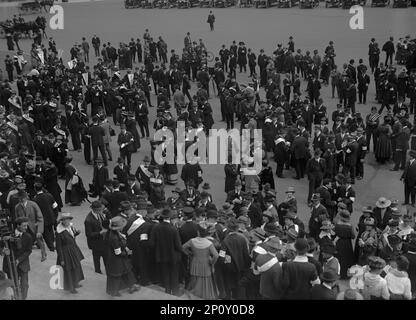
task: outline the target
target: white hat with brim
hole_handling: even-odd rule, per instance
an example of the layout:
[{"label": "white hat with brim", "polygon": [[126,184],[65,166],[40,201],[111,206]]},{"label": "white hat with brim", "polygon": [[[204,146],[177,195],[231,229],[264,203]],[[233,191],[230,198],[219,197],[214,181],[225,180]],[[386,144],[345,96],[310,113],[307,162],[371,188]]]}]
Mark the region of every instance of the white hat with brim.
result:
[{"label": "white hat with brim", "polygon": [[73,218],[73,217],[71,213],[61,213],[57,220],[58,220],[58,222],[62,221],[63,220],[69,220],[67,219],[72,220]]},{"label": "white hat with brim", "polygon": [[383,197],[381,197],[381,199],[380,197],[376,203],[376,206],[379,208],[386,208],[390,206],[391,205],[391,201]]}]

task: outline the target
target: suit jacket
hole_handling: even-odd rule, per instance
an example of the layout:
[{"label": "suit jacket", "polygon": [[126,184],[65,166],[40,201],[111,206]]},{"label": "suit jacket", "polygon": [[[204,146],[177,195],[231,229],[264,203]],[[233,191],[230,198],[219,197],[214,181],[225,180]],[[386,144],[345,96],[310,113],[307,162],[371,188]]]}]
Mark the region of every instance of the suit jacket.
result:
[{"label": "suit jacket", "polygon": [[197,237],[198,225],[193,221],[186,221],[179,229],[179,233],[182,245],[188,241],[193,238]]},{"label": "suit jacket", "polygon": [[164,263],[175,264],[179,262],[181,258],[182,248],[180,237],[178,230],[168,222],[163,221],[153,227],[150,238],[151,244],[154,249],[156,261],[156,263]]},{"label": "suit jacket", "polygon": [[303,136],[296,136],[291,146],[291,150],[296,160],[302,159],[306,159],[308,156],[308,140]]},{"label": "suit jacket", "polygon": [[325,174],[326,168],[326,161],[322,158],[321,157],[318,164],[317,160],[314,158],[310,158],[307,163],[306,170],[309,179],[313,178],[318,179],[322,179],[324,172]]},{"label": "suit jacket", "polygon": [[103,228],[103,223],[105,220],[104,215],[102,221],[100,221],[94,216],[91,211],[87,216],[84,222],[85,230],[87,241],[88,248],[95,251],[100,251],[104,252],[105,248],[105,241],[103,236],[100,232]]},{"label": "suit jacket", "polygon": [[416,161],[415,159],[411,165],[410,163],[410,159],[406,164],[405,169],[401,177],[404,181],[404,182],[408,187],[413,188],[416,186]]},{"label": "suit jacket", "polygon": [[124,201],[128,200],[128,196],[126,192],[116,191],[115,191],[110,194],[108,199],[111,215],[112,217],[117,216],[120,205],[121,202]]},{"label": "suit jacket", "polygon": [[100,125],[92,125],[89,129],[89,134],[91,137],[91,143],[93,147],[104,145],[104,141],[105,131]]},{"label": "suit jacket", "polygon": [[130,170],[129,166],[128,165],[124,165],[122,169],[119,165],[116,165],[114,168],[113,172],[114,174],[117,178],[117,180],[124,184],[126,187],[127,185],[127,180]]},{"label": "suit jacket", "polygon": [[336,295],[335,291],[328,288],[322,284],[320,284],[312,287],[311,292],[311,300],[336,300]]},{"label": "suit jacket", "polygon": [[36,236],[36,233],[43,233],[44,229],[44,221],[42,213],[39,207],[36,202],[28,200],[25,208],[20,202],[15,207],[15,218],[23,217],[27,217],[29,221],[28,227],[33,236]]}]

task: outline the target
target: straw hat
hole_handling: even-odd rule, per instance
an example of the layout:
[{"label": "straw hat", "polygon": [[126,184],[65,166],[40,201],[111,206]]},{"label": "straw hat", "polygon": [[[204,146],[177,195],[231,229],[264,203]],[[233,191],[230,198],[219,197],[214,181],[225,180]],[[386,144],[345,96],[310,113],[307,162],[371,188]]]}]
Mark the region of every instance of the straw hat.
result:
[{"label": "straw hat", "polygon": [[57,220],[59,222],[63,220],[69,220],[67,219],[72,220],[73,218],[73,217],[71,213],[67,212],[68,213],[61,213]]},{"label": "straw hat", "polygon": [[381,209],[389,207],[391,205],[391,201],[384,197],[380,197],[376,203],[376,206],[379,208],[383,208]]},{"label": "straw hat", "polygon": [[109,228],[112,230],[119,231],[123,229],[126,226],[127,222],[125,219],[120,216],[115,216],[117,217],[112,218],[110,222]]}]

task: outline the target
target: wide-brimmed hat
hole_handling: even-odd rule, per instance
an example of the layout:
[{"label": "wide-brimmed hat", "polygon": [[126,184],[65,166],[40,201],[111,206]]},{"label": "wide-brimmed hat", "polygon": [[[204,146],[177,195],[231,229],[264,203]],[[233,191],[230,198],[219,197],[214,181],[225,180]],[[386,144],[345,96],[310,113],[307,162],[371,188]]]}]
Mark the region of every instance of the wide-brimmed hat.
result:
[{"label": "wide-brimmed hat", "polygon": [[322,230],[330,230],[334,229],[334,226],[330,220],[325,220],[321,222],[323,223],[322,224],[320,228]]},{"label": "wide-brimmed hat", "polygon": [[339,217],[341,221],[345,222],[349,222],[351,217],[351,215],[349,211],[347,210],[341,210],[339,213]]},{"label": "wide-brimmed hat", "polygon": [[278,251],[282,249],[282,244],[281,240],[277,237],[274,237],[263,243],[265,250],[269,250],[272,249],[272,251]]},{"label": "wide-brimmed hat", "polygon": [[287,239],[289,239],[296,240],[298,237],[298,233],[294,228],[290,228],[286,233]]},{"label": "wide-brimmed hat", "polygon": [[122,201],[120,204],[119,211],[124,211],[131,210],[133,207],[130,201]]},{"label": "wide-brimmed hat", "polygon": [[368,217],[370,218],[366,218],[364,221],[364,225],[367,226],[374,226],[376,225],[375,220],[374,218]]},{"label": "wide-brimmed hat", "polygon": [[100,209],[104,207],[104,205],[100,202],[102,201],[95,200],[97,201],[93,201],[90,207],[92,208],[90,209]]},{"label": "wide-brimmed hat", "polygon": [[385,260],[377,256],[370,256],[368,259],[368,264],[371,269],[375,269],[380,270],[384,268],[386,264]]},{"label": "wide-brimmed hat", "polygon": [[391,201],[384,197],[380,197],[376,202],[376,206],[379,208],[386,208],[390,206],[391,205]]},{"label": "wide-brimmed hat", "polygon": [[295,212],[291,211],[287,211],[287,212],[284,216],[285,220],[286,218],[288,219],[295,220],[297,216]]},{"label": "wide-brimmed hat", "polygon": [[324,244],[321,248],[321,253],[325,253],[333,255],[335,255],[337,252],[335,245],[331,243],[328,243]]},{"label": "wide-brimmed hat", "polygon": [[362,208],[362,212],[365,213],[373,213],[373,210],[371,206],[366,206]]},{"label": "wide-brimmed hat", "polygon": [[287,191],[284,193],[295,193],[295,188],[293,187],[288,187]]},{"label": "wide-brimmed hat", "polygon": [[226,226],[229,231],[232,232],[236,232],[239,228],[238,222],[236,218],[230,218],[227,222]]},{"label": "wide-brimmed hat", "polygon": [[202,187],[202,189],[207,190],[211,189],[210,188],[210,187],[209,183],[204,183]]},{"label": "wide-brimmed hat", "polygon": [[9,177],[9,173],[5,170],[2,170],[1,168],[0,173],[0,178],[7,178]]},{"label": "wide-brimmed hat", "polygon": [[391,227],[398,227],[399,225],[399,221],[396,219],[390,219],[388,222],[388,226]]},{"label": "wide-brimmed hat", "polygon": [[172,216],[173,211],[168,208],[164,208],[160,213],[160,218],[165,219],[170,219]]},{"label": "wide-brimmed hat", "polygon": [[64,212],[62,213],[58,216],[58,217],[57,221],[60,222],[60,221],[69,219],[72,220],[73,218],[72,214],[68,212]]},{"label": "wide-brimmed hat", "polygon": [[222,209],[225,211],[232,210],[234,206],[234,205],[227,202],[222,205]]},{"label": "wide-brimmed hat", "polygon": [[242,215],[237,218],[237,222],[240,224],[244,224],[245,228],[246,227],[250,226],[251,222],[249,217]]},{"label": "wide-brimmed hat", "polygon": [[337,275],[334,270],[329,269],[329,270],[323,272],[320,277],[323,282],[333,282],[339,279],[338,273]]},{"label": "wide-brimmed hat", "polygon": [[266,224],[263,229],[267,234],[274,235],[282,235],[283,233],[283,232],[282,228],[275,223],[271,222]]},{"label": "wide-brimmed hat", "polygon": [[307,240],[303,238],[298,238],[295,243],[294,246],[298,253],[302,254],[307,253],[309,249],[309,245]]},{"label": "wide-brimmed hat", "polygon": [[112,230],[119,231],[123,229],[126,226],[127,222],[124,218],[120,216],[116,216],[110,220],[110,223],[109,228]]},{"label": "wide-brimmed hat", "polygon": [[311,201],[319,201],[320,199],[320,194],[318,193],[314,193],[311,198]]},{"label": "wide-brimmed hat", "polygon": [[403,215],[402,214],[398,208],[396,207],[391,207],[391,214],[393,218],[399,218]]}]

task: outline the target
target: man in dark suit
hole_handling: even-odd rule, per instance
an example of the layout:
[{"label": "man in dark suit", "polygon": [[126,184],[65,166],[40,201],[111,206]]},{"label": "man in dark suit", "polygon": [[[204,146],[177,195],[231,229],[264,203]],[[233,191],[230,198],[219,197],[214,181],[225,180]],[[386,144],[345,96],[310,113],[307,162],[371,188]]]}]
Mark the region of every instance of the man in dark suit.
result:
[{"label": "man in dark suit", "polygon": [[127,182],[128,177],[130,173],[130,167],[124,164],[124,162],[122,158],[118,158],[117,163],[117,164],[114,168],[113,172],[115,177],[122,185],[122,190],[126,190],[128,185]]},{"label": "man in dark suit", "polygon": [[120,189],[120,182],[114,179],[113,184],[113,189],[112,193],[108,196],[109,208],[111,213],[111,217],[113,217],[117,215],[119,211],[120,204],[123,200],[124,201],[128,200],[128,196],[126,192],[121,192]]},{"label": "man in dark suit", "polygon": [[170,209],[164,209],[160,216],[163,221],[153,227],[150,238],[155,252],[156,262],[160,267],[161,277],[163,281],[166,293],[176,295],[179,293],[179,268],[181,259],[182,247],[178,230],[171,224],[171,220],[172,213]]},{"label": "man in dark suit", "polygon": [[314,238],[317,242],[319,240],[319,236],[321,224],[322,221],[328,219],[329,217],[327,209],[322,205],[320,199],[320,195],[317,193],[312,195],[311,199],[312,205],[311,204],[312,208],[311,216],[309,222],[309,236]]},{"label": "man in dark suit", "polygon": [[321,127],[319,125],[315,125],[314,130],[315,128],[315,135],[312,144],[314,149],[320,148],[319,149],[323,152],[324,152],[326,148],[325,149],[326,143],[326,138],[322,131]]},{"label": "man in dark suit", "polygon": [[324,179],[323,180],[323,185],[316,189],[316,194],[317,192],[320,196],[321,202],[325,207],[330,215],[331,219],[335,216],[336,212],[336,207],[337,203],[336,202],[331,200],[332,196],[331,191],[332,193],[332,183],[331,179],[327,178],[326,178]]},{"label": "man in dark suit", "polygon": [[[184,207],[182,211],[184,216],[183,220],[185,221],[182,226],[178,229],[182,245],[189,241],[191,239],[197,237],[198,233],[198,226],[194,220],[194,208],[190,207]],[[188,285],[190,277],[189,276],[190,261],[188,256],[182,253],[182,272],[181,277],[185,282],[185,286]]]},{"label": "man in dark suit", "polygon": [[108,179],[109,179],[109,175],[108,168],[103,166],[103,160],[99,158],[97,158],[95,162],[96,164],[94,167],[92,184],[94,192],[94,196],[96,196],[100,197],[105,188],[105,184]]},{"label": "man in dark suit", "polygon": [[390,60],[390,65],[392,65],[393,57],[395,51],[395,47],[393,41],[394,40],[393,37],[390,37],[388,41],[383,45],[382,50],[383,51],[385,51],[386,55],[385,63],[386,67],[388,64],[389,58]]},{"label": "man in dark suit", "polygon": [[106,248],[104,238],[103,236],[107,230],[104,228],[106,219],[103,213],[104,205],[99,201],[94,201],[91,205],[91,210],[84,221],[85,231],[87,242],[88,247],[92,252],[93,257],[94,267],[96,273],[101,273],[100,260],[102,256],[105,266],[106,260]]},{"label": "man in dark suit", "polygon": [[305,123],[305,127],[308,131],[310,134],[312,131],[312,127],[314,115],[314,111],[313,107],[310,103],[308,99],[305,99],[303,103],[303,105],[301,109],[301,114],[303,119]]},{"label": "man in dark suit", "polygon": [[95,52],[95,56],[98,57],[100,56],[100,47],[101,41],[100,43],[100,38],[95,35],[94,35],[91,42],[92,42],[93,47]]},{"label": "man in dark suit", "polygon": [[400,179],[404,182],[404,186],[405,200],[403,204],[404,205],[410,204],[409,203],[409,195],[410,197],[412,206],[415,206],[416,186],[416,165],[415,161],[416,157],[416,151],[412,150],[410,150],[409,155],[410,159],[408,160],[406,164],[405,169]]},{"label": "man in dark suit", "polygon": [[308,203],[310,202],[312,195],[315,191],[321,184],[323,177],[324,173],[326,170],[326,163],[325,159],[321,158],[322,151],[319,149],[315,149],[314,153],[314,157],[308,160],[306,167],[306,172],[308,176],[309,182]]},{"label": "man in dark suit", "polygon": [[320,278],[321,278],[321,284],[314,285],[311,290],[311,300],[336,300],[336,290],[335,292],[334,287],[336,284],[338,279],[338,275],[333,270],[329,270],[323,272]]},{"label": "man in dark suit", "polygon": [[121,131],[118,137],[118,138],[117,142],[120,148],[120,156],[123,160],[124,162],[127,157],[127,164],[130,168],[131,166],[131,155],[134,150],[134,139],[132,134],[126,130],[126,125],[121,123],[120,127]]},{"label": "man in dark suit", "polygon": [[302,135],[300,135],[300,130],[297,130],[296,135],[293,142],[291,146],[291,153],[293,157],[295,163],[296,177],[295,179],[299,179],[304,178],[304,176],[306,165],[308,158],[308,140]]},{"label": "man in dark suit", "polygon": [[344,166],[345,161],[345,157],[344,148],[346,146],[347,142],[346,140],[347,136],[346,131],[347,131],[347,127],[346,125],[342,125],[341,127],[341,131],[335,135],[335,144],[336,152],[335,150],[336,156],[336,163],[337,169],[336,167],[336,172],[339,172],[340,166]]},{"label": "man in dark suit", "polygon": [[[11,249],[14,255],[17,269],[18,276],[18,280],[20,284],[21,298],[22,300],[26,300],[29,286],[29,282],[28,273],[30,270],[30,264],[29,257],[32,252],[32,248],[33,240],[31,236],[27,231],[28,225],[28,218],[24,217],[20,217],[15,220],[16,228],[13,235],[19,240],[11,242]],[[3,271],[8,274],[9,280],[11,277],[11,270],[9,270],[8,259],[4,258],[3,261]],[[10,258],[10,250],[6,248],[3,251],[4,254]]]},{"label": "man in dark suit", "polygon": [[238,214],[241,207],[243,196],[242,198],[243,192],[241,191],[242,187],[241,181],[238,179],[235,183],[235,190],[233,190],[227,193],[227,195],[226,202],[227,202],[233,205],[233,210],[235,214]]},{"label": "man in dark suit", "polygon": [[149,112],[147,107],[142,99],[138,101],[138,103],[135,114],[136,114],[136,119],[141,131],[142,138],[144,137],[149,138],[149,132],[148,121],[149,123],[148,116]]},{"label": "man in dark suit", "polygon": [[351,59],[348,64],[346,72],[349,78],[350,82],[351,84],[351,82],[355,84],[357,83],[357,74],[356,67],[354,65],[355,61],[352,59]]},{"label": "man in dark suit", "polygon": [[107,166],[107,158],[104,141],[105,131],[99,124],[99,119],[95,114],[92,119],[93,123],[91,127],[89,129],[89,134],[91,137],[91,144],[93,152],[93,158],[94,162],[97,159],[98,155],[98,150],[99,148],[104,164],[104,166]]}]

